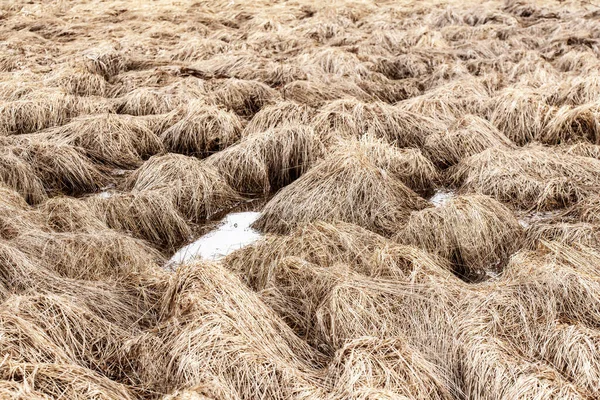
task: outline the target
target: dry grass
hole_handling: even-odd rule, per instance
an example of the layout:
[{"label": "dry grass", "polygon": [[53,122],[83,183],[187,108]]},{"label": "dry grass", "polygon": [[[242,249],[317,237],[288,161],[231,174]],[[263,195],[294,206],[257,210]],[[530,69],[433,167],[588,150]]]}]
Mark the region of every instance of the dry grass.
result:
[{"label": "dry grass", "polygon": [[182,155],[169,154],[162,156],[153,156],[129,177],[127,181],[127,186],[139,191],[159,190],[173,198],[177,208],[188,218],[192,220],[201,220],[206,219],[219,212],[230,208],[240,201],[240,198],[216,169],[194,158]]},{"label": "dry grass", "polygon": [[140,192],[120,193],[109,193],[107,197],[99,195],[86,198],[86,204],[93,215],[106,224],[109,228],[129,234],[135,237],[143,239],[161,248],[174,249],[187,241],[191,235],[191,230],[187,222],[177,209],[172,197],[160,191],[144,191]]},{"label": "dry grass", "polygon": [[464,192],[474,192],[491,196],[516,208],[533,208],[545,210],[569,206],[581,200],[598,186],[600,176],[598,174],[600,164],[595,159],[570,155],[548,148],[537,146],[531,146],[522,149],[508,150],[491,148],[483,152],[465,159],[452,169],[450,179]]},{"label": "dry grass", "polygon": [[449,127],[447,131],[439,133],[435,133],[428,136],[424,144],[424,149],[429,158],[437,165],[441,167],[448,167],[456,164],[465,158],[478,154],[485,150],[490,148],[499,149],[510,149],[515,148],[514,143],[488,121],[482,118],[472,115],[466,115]]},{"label": "dry grass", "polygon": [[[600,187],[598,12],[591,3],[571,1],[405,2],[343,0],[339,2],[191,1],[124,4],[113,0],[2,3],[0,7],[0,355],[0,399],[296,399],[300,400],[449,399],[591,399],[600,397],[600,210],[597,204]],[[180,246],[213,229],[228,213],[249,210],[262,212],[255,225],[263,237],[218,261],[188,262],[171,269],[166,261]],[[233,240],[247,228],[233,225],[224,235]]]},{"label": "dry grass", "polygon": [[414,245],[434,254],[437,254],[451,261],[457,274],[467,279],[480,279],[487,274],[500,272],[510,256],[520,248],[523,234],[523,229],[511,211],[495,200],[486,196],[473,195],[456,197],[439,206],[412,213],[404,228],[397,233],[396,240],[403,243]]},{"label": "dry grass", "polygon": [[208,105],[200,101],[187,103],[185,115],[176,123],[162,133],[161,138],[167,151],[194,156],[202,158],[230,146],[239,140],[243,126],[242,122],[238,116],[215,106]]},{"label": "dry grass", "polygon": [[163,151],[163,146],[159,139],[142,120],[130,117],[112,114],[100,114],[98,115],[79,117],[67,124],[51,132],[52,140],[67,143],[85,149],[88,156],[100,162],[124,168],[138,167],[146,159],[153,155]]},{"label": "dry grass", "polygon": [[[391,171],[373,162],[368,151],[357,145],[354,151],[341,150],[333,153],[293,183],[281,190],[265,207],[260,218],[253,225],[264,232],[287,233],[297,226],[318,220],[329,221],[339,220],[356,224],[387,236],[394,234],[407,219],[411,211],[428,207],[428,203],[396,178]],[[371,202],[371,198],[379,198],[377,203]],[[387,161],[383,158],[377,162]]]},{"label": "dry grass", "polygon": [[325,152],[324,146],[310,126],[298,125],[287,125],[280,128],[276,128],[244,137],[237,145],[218,153],[207,159],[207,164],[214,166],[227,180],[229,184],[241,193],[254,194],[267,193],[272,190],[276,190],[289,184],[309,170],[312,166]]}]

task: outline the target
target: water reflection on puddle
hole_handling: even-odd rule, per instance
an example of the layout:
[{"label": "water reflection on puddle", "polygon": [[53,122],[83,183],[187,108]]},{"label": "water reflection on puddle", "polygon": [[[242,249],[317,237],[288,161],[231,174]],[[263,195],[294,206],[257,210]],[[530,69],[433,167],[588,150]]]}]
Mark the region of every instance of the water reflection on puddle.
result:
[{"label": "water reflection on puddle", "polygon": [[215,260],[223,257],[236,250],[251,244],[256,241],[261,237],[260,233],[249,226],[259,217],[260,212],[239,212],[229,214],[224,218],[216,229],[204,235],[192,243],[187,245],[176,252],[167,263],[168,266],[175,266],[195,258],[206,260]]}]

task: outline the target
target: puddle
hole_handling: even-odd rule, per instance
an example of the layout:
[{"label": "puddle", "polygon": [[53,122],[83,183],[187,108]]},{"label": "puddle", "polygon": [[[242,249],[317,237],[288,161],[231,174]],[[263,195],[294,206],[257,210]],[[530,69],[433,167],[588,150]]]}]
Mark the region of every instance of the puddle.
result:
[{"label": "puddle", "polygon": [[199,258],[205,260],[215,260],[223,257],[236,250],[251,244],[259,239],[262,235],[249,226],[259,217],[260,212],[238,212],[229,214],[223,219],[216,229],[202,236],[194,242],[178,250],[167,263],[167,266],[175,266],[195,258]]},{"label": "puddle", "polygon": [[456,196],[455,191],[447,189],[439,189],[437,190],[436,190],[433,196],[429,198],[429,201],[435,205],[433,206],[439,207]]}]

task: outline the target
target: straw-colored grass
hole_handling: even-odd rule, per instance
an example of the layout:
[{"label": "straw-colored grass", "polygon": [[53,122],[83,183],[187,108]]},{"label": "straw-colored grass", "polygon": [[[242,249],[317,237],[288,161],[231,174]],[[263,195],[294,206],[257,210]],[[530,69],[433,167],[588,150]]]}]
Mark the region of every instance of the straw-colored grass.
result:
[{"label": "straw-colored grass", "polygon": [[515,147],[514,143],[501,132],[485,119],[472,115],[466,115],[458,120],[445,132],[435,133],[428,136],[424,144],[424,149],[429,158],[437,165],[444,167],[448,167],[456,164],[463,159],[479,153],[489,148],[502,149],[510,149]]},{"label": "straw-colored grass", "polygon": [[107,113],[96,115],[80,117],[55,130],[51,131],[52,139],[83,148],[90,157],[100,162],[124,168],[137,167],[146,159],[155,154],[162,152],[163,148],[162,144],[158,137],[148,128],[148,124],[141,119]]},{"label": "straw-colored grass", "polygon": [[243,117],[250,118],[267,105],[274,103],[279,97],[278,92],[266,85],[260,82],[235,79],[227,79],[208,96],[208,100],[221,105]]},{"label": "straw-colored grass", "polygon": [[178,210],[174,202],[173,197],[160,191],[143,191],[141,192],[119,193],[109,192],[107,196],[98,195],[86,198],[86,203],[93,215],[106,224],[109,228],[120,231],[145,240],[161,248],[174,249],[188,241],[192,231],[185,219]]},{"label": "straw-colored grass", "polygon": [[542,143],[556,145],[558,144],[583,141],[595,144],[600,144],[600,119],[598,116],[600,109],[597,103],[591,103],[575,107],[567,105],[559,108],[548,122],[546,128],[539,138]]},{"label": "straw-colored grass", "polygon": [[398,233],[396,237],[397,241],[422,248],[427,251],[441,256],[451,261],[457,274],[468,279],[479,279],[486,274],[500,272],[510,256],[520,248],[523,234],[523,229],[512,212],[497,201],[487,196],[475,195],[471,196],[459,196],[449,200],[438,207],[430,208],[412,213],[407,223]]},{"label": "straw-colored grass", "polygon": [[179,153],[202,158],[230,146],[239,140],[243,126],[242,122],[238,116],[221,108],[209,105],[201,101],[187,103],[185,116],[163,132],[161,138],[168,152]]},{"label": "straw-colored grass", "polygon": [[76,198],[63,196],[58,196],[49,199],[38,206],[39,213],[45,221],[49,228],[59,233],[70,232],[84,232],[91,233],[108,228],[104,222],[99,219],[85,201]]},{"label": "straw-colored grass", "polygon": [[169,154],[162,156],[153,156],[131,175],[127,178],[127,187],[140,191],[158,190],[172,197],[177,207],[189,220],[201,220],[206,219],[219,212],[231,208],[241,200],[237,193],[233,190],[215,168],[204,163],[197,159],[182,155]]},{"label": "straw-colored grass", "polygon": [[238,144],[216,154],[206,160],[207,164],[215,167],[227,180],[229,184],[241,193],[254,194],[267,193],[272,190],[276,190],[289,184],[309,170],[312,166],[325,152],[324,146],[311,127],[302,125],[287,125],[280,128],[271,129],[244,137]]},{"label": "straw-colored grass", "polygon": [[569,206],[581,200],[600,184],[599,164],[597,159],[570,155],[548,148],[537,146],[531,146],[520,149],[512,150],[492,148],[463,160],[451,170],[450,180],[458,186],[460,191],[466,193],[478,193],[488,195],[517,208],[534,208],[542,210],[554,209]]},{"label": "straw-colored grass", "polygon": [[[410,189],[393,174],[393,170],[386,169],[384,163],[389,160],[386,156],[373,161],[370,152],[359,145],[338,150],[316,165],[300,178],[280,191],[265,207],[259,219],[254,223],[254,227],[265,232],[286,233],[300,225],[318,220],[329,221],[339,220],[356,224],[389,237],[400,229],[402,223],[406,221],[411,211],[423,209],[430,205]],[[377,198],[377,202],[370,201]]]}]

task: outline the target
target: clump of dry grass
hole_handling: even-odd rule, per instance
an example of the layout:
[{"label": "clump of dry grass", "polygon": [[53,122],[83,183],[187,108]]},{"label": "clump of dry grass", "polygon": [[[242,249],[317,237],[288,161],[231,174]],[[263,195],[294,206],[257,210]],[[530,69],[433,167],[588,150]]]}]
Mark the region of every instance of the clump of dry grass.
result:
[{"label": "clump of dry grass", "polygon": [[441,206],[412,213],[404,228],[399,231],[396,240],[419,247],[448,259],[452,262],[458,275],[468,279],[480,279],[487,274],[500,272],[512,253],[520,248],[523,234],[523,229],[511,211],[495,200],[486,196],[475,195],[473,196],[459,196],[448,201]]},{"label": "clump of dry grass", "polygon": [[224,261],[225,265],[243,278],[254,290],[263,290],[274,275],[283,268],[279,265],[285,258],[294,257],[325,268],[329,266],[341,263],[348,265],[355,271],[366,276],[378,278],[410,280],[422,273],[446,275],[443,271],[451,269],[445,262],[417,248],[398,244],[375,233],[356,225],[338,221],[330,223],[320,221],[299,227],[286,236],[267,235],[258,242],[230,254]]},{"label": "clump of dry grass", "polygon": [[31,257],[40,260],[53,270],[58,272],[61,276],[77,279],[114,279],[151,270],[162,262],[162,256],[143,241],[109,230],[90,233],[84,232],[53,233],[38,231],[26,231],[17,236],[13,241],[18,248]]},{"label": "clump of dry grass", "polygon": [[93,73],[91,73],[80,68],[67,68],[59,70],[44,81],[49,87],[57,87],[72,95],[83,96],[105,96],[108,91],[108,85],[103,76]]},{"label": "clump of dry grass", "polygon": [[313,129],[308,126],[294,124],[268,130],[264,132],[255,133],[243,138],[238,144],[214,155],[206,160],[207,164],[213,166],[221,172],[232,187],[242,193],[267,193],[287,185],[309,170],[312,166],[325,152],[325,148],[315,133]]},{"label": "clump of dry grass", "polygon": [[176,278],[168,292],[164,304],[169,323],[162,327],[159,334],[165,344],[165,356],[168,361],[168,379],[180,387],[191,387],[205,382],[207,378],[216,377],[244,400],[264,396],[271,398],[317,398],[324,395],[316,369],[322,367],[323,358],[294,334],[259,298],[256,294],[245,288],[243,284],[217,264],[195,265],[180,267]]},{"label": "clump of dry grass", "polygon": [[289,101],[282,101],[274,104],[266,106],[256,113],[245,128],[243,134],[246,136],[266,131],[270,129],[281,127],[285,125],[293,125],[297,124],[304,125],[308,125],[314,116],[314,110],[308,106]]},{"label": "clump of dry grass", "polygon": [[162,93],[157,89],[141,87],[133,90],[122,96],[118,101],[117,112],[121,114],[127,114],[135,116],[142,116],[167,113],[175,109],[179,104],[179,102],[175,101]]},{"label": "clump of dry grass", "polygon": [[105,186],[108,182],[109,178],[91,162],[79,148],[70,145],[53,143],[41,141],[35,141],[25,146],[12,148],[13,152],[32,166],[48,191],[53,192],[61,192],[71,194],[79,194],[93,192]]},{"label": "clump of dry grass", "polygon": [[158,190],[172,197],[177,207],[187,218],[195,221],[204,220],[221,211],[229,209],[241,201],[240,197],[228,184],[217,170],[197,159],[182,155],[168,154],[161,156],[153,156],[137,170],[127,178],[126,186],[137,191],[147,191]]},{"label": "clump of dry grass", "polygon": [[202,101],[194,101],[187,104],[185,115],[177,122],[163,132],[161,138],[167,150],[171,152],[195,156],[202,158],[232,145],[239,140],[243,126],[242,122],[238,116],[219,107],[206,104]]},{"label": "clump of dry grass", "polygon": [[368,103],[362,103],[356,100],[343,99],[332,102],[320,109],[313,123],[316,131],[327,141],[337,137],[346,138],[359,138],[367,133],[394,143],[402,147],[420,147],[429,133],[442,129],[439,123],[422,115],[380,102]]},{"label": "clump of dry grass", "polygon": [[227,79],[209,95],[207,101],[222,105],[228,109],[243,117],[249,118],[253,116],[265,106],[274,103],[279,97],[278,92],[263,83],[249,80]]},{"label": "clump of dry grass", "polygon": [[158,247],[173,250],[190,239],[191,230],[185,219],[178,210],[174,202],[173,197],[160,191],[145,191],[135,192],[127,193],[111,193],[107,196],[96,195],[86,199],[86,204],[95,216],[110,228],[117,230],[148,241]]},{"label": "clump of dry grass", "polygon": [[494,97],[490,99],[488,106],[488,118],[500,131],[513,141],[519,145],[523,145],[537,139],[544,130],[549,120],[552,115],[550,106],[544,102],[540,94],[531,90],[509,88],[503,91]]},{"label": "clump of dry grass", "polygon": [[363,389],[374,389],[390,391],[395,396],[405,396],[412,399],[450,399],[454,398],[449,386],[443,375],[440,375],[436,366],[427,360],[417,351],[410,347],[402,337],[386,339],[382,339],[375,337],[364,337],[350,341],[337,351],[333,359],[328,366],[328,377],[333,382],[334,390],[341,397],[342,395],[354,398],[355,394]]},{"label": "clump of dry grass", "polygon": [[32,166],[17,156],[11,151],[5,147],[0,155],[0,178],[4,184],[18,193],[30,204],[36,204],[42,202],[48,197],[43,183]]},{"label": "clump of dry grass", "polygon": [[536,208],[540,210],[549,210],[569,206],[581,200],[592,190],[600,184],[600,177],[598,173],[600,165],[596,159],[569,155],[552,149],[538,146],[529,146],[521,149],[509,150],[492,148],[463,160],[451,170],[450,179],[464,194],[473,192],[488,195],[517,208]]},{"label": "clump of dry grass", "polygon": [[565,153],[577,156],[588,157],[600,159],[600,145],[584,142],[574,144],[557,147],[554,148]]},{"label": "clump of dry grass", "polygon": [[[300,225],[319,220],[330,221],[339,220],[356,224],[387,236],[394,234],[406,220],[410,212],[428,207],[428,203],[397,179],[392,172],[374,163],[368,151],[356,145],[354,151],[340,150],[333,153],[293,183],[282,189],[265,207],[260,218],[254,223],[254,227],[265,232],[278,233],[286,233]],[[380,199],[375,203],[371,200],[375,198]],[[385,158],[376,160],[381,163]]]},{"label": "clump of dry grass", "polygon": [[0,375],[2,379],[0,386],[0,395],[15,399],[45,400],[51,398],[87,399],[94,398],[105,400],[132,400],[136,398],[135,394],[126,386],[113,381],[90,369],[71,364],[38,362],[34,363],[20,363],[6,360],[0,368]]},{"label": "clump of dry grass", "polygon": [[436,133],[427,136],[424,145],[424,150],[430,159],[437,165],[441,167],[448,167],[456,164],[463,159],[479,153],[489,148],[502,149],[511,149],[515,147],[514,143],[488,121],[477,116],[471,115],[466,115],[450,126],[448,130],[444,132]]},{"label": "clump of dry grass", "polygon": [[25,98],[0,104],[0,131],[3,135],[31,133],[47,128],[64,124],[72,117],[78,114],[80,107],[84,106],[77,97],[68,95],[58,92],[43,93],[33,92]]},{"label": "clump of dry grass", "polygon": [[138,118],[107,113],[95,115],[79,117],[67,124],[50,132],[51,140],[67,143],[85,149],[86,153],[95,160],[115,166],[127,168],[139,166],[143,161],[153,155],[163,151],[163,147],[159,138],[148,128],[148,124]]},{"label": "clump of dry grass", "polygon": [[372,100],[371,96],[355,82],[342,79],[322,82],[318,81],[295,81],[288,84],[283,87],[282,92],[284,99],[288,99],[300,103],[315,107],[321,107],[326,105],[332,101],[344,98],[355,98],[362,101],[367,101]]},{"label": "clump of dry grass", "polygon": [[570,77],[558,85],[555,93],[551,96],[549,100],[552,104],[559,105],[567,104],[575,106],[597,101],[597,100],[600,95],[600,74],[593,74],[588,76],[578,76]]},{"label": "clump of dry grass", "polygon": [[568,105],[559,108],[548,122],[546,128],[541,134],[539,139],[542,143],[555,145],[565,143],[583,141],[590,142],[594,144],[600,144],[600,120],[598,117],[599,109],[598,104],[592,103],[574,107]]},{"label": "clump of dry grass", "polygon": [[92,73],[101,75],[108,80],[127,69],[128,61],[127,57],[110,45],[104,45],[88,50],[83,56],[85,67]]},{"label": "clump of dry grass", "polygon": [[98,219],[85,201],[70,197],[59,196],[48,199],[37,207],[40,213],[48,227],[57,232],[63,233],[68,232],[84,232],[91,233],[103,230],[108,228],[105,223]]},{"label": "clump of dry grass", "polygon": [[581,245],[594,248],[600,249],[600,228],[597,224],[576,222],[559,222],[555,223],[542,223],[532,225],[526,229],[526,237],[525,242],[528,248],[533,250],[537,248],[539,244],[545,241],[552,241],[571,246],[577,246]]}]

